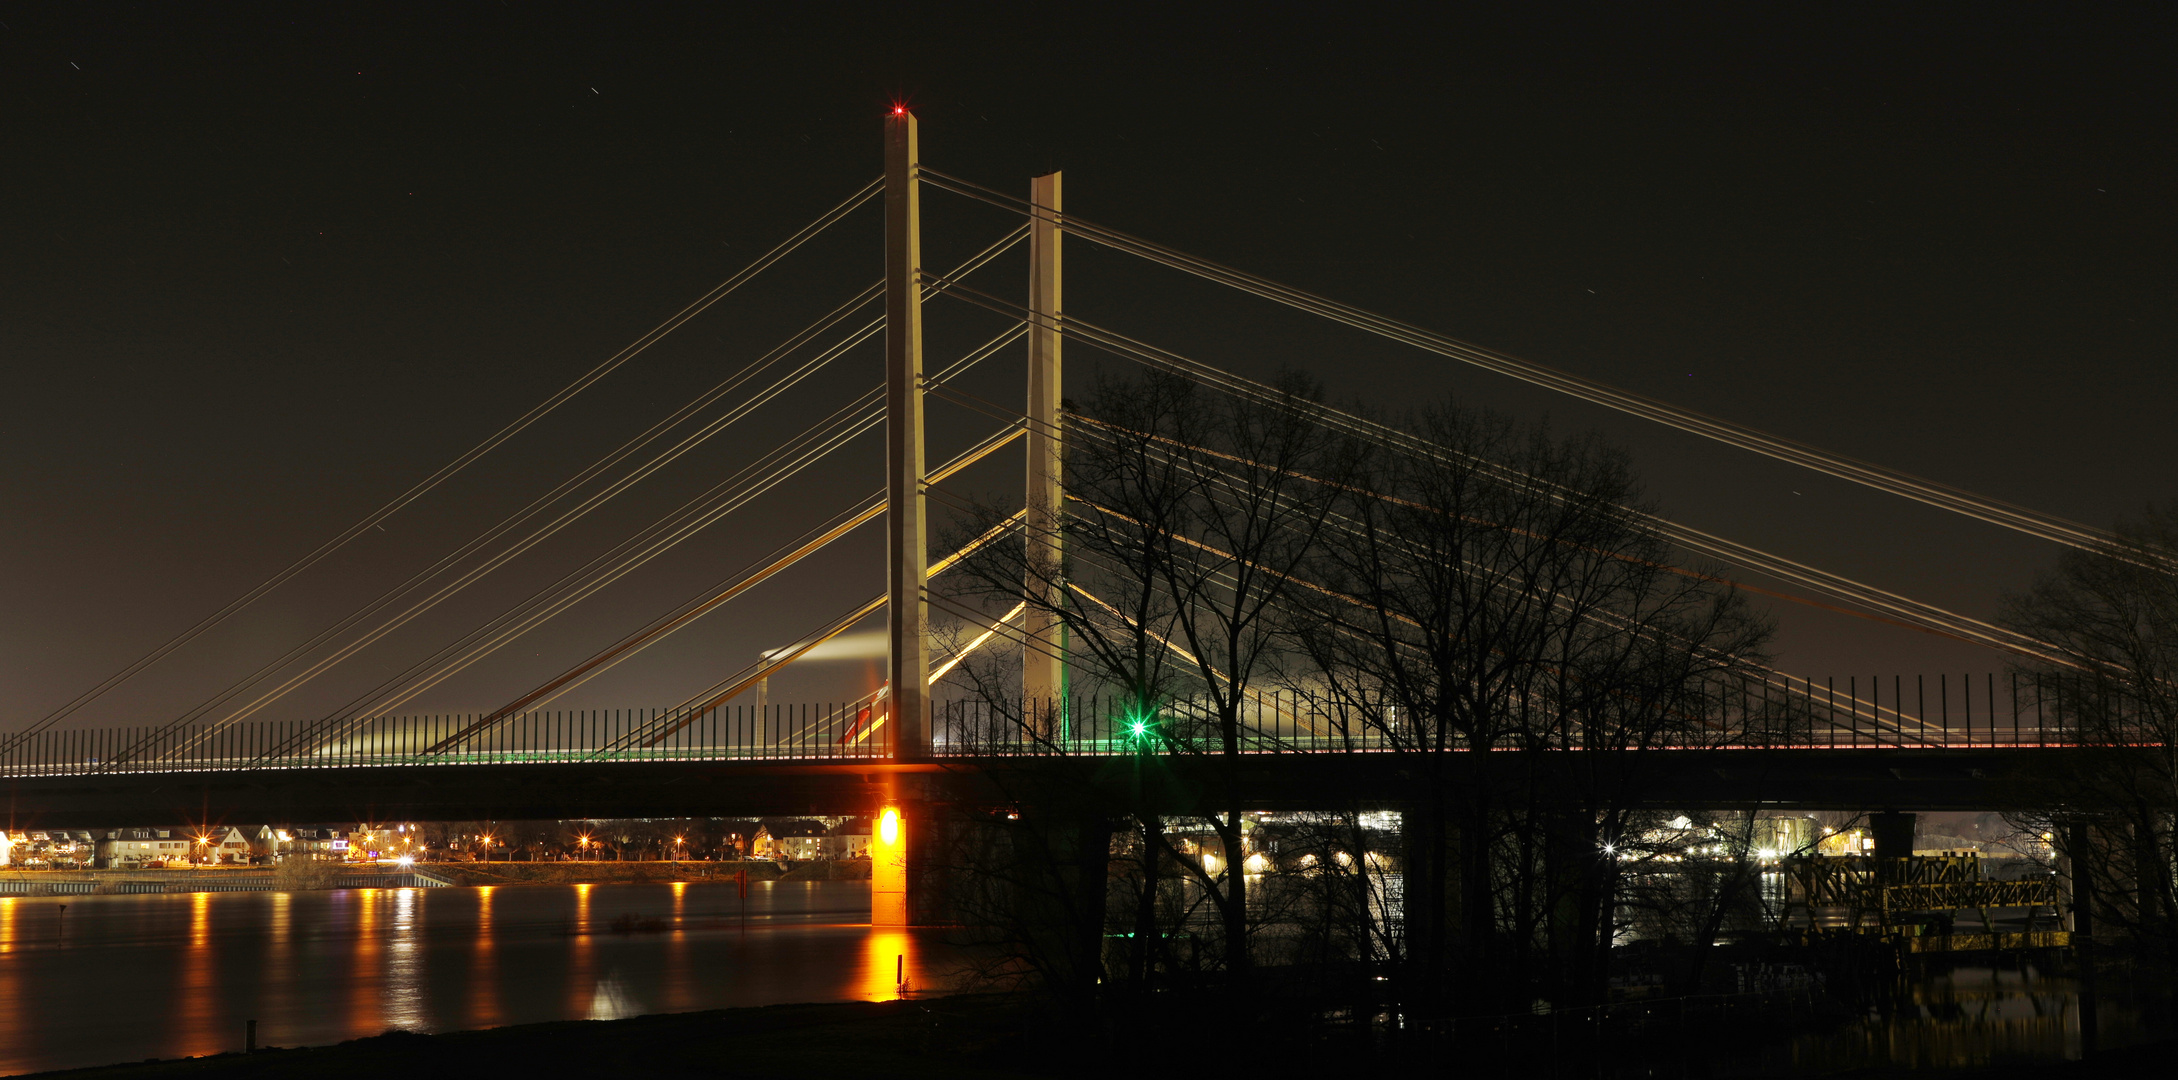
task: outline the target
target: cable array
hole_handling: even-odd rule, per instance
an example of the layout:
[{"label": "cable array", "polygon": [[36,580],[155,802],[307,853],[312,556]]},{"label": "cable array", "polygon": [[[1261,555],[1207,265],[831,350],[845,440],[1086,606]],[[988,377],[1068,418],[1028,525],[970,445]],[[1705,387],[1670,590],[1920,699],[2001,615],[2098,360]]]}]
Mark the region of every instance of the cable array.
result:
[{"label": "cable array", "polygon": [[[1271,574],[1309,591],[1365,609],[1370,606],[1359,599],[1305,579],[1264,566],[1191,537],[1173,536],[1183,545],[1197,549],[1213,557],[1247,565],[1258,572]],[[1792,676],[1763,664],[1755,664],[1755,668],[1763,683],[1782,692],[1790,699],[1799,699],[1811,704],[1821,703],[1834,708],[1835,694],[1826,696],[1817,693],[1809,682],[1802,680],[1798,686]],[[1849,695],[1847,700],[1857,717],[1863,708],[1877,724],[1902,737],[1911,736],[1904,726],[1910,718],[1894,707],[1887,721],[1880,706]],[[1099,422],[1088,421],[1074,431],[1077,436],[1110,441],[1118,438],[1118,432]],[[1221,488],[1236,495],[1239,491],[1229,469],[1214,466],[1206,478],[1211,488]],[[1327,515],[1327,524],[1349,537],[1359,537],[1363,532],[1352,519],[1334,512]],[[1088,501],[1077,495],[1069,495],[1069,500],[1101,514],[1140,524],[1113,510]],[[1191,653],[1159,635],[1152,634],[1163,645],[1188,662],[1201,666],[1200,661]],[[1632,629],[1621,619],[1603,611],[1587,611],[1581,617],[1607,619],[1621,629]],[[1229,571],[1211,571],[1211,577],[1227,587],[1238,588],[1238,579]],[[1077,583],[1069,583],[1073,590],[1122,618],[1109,604],[1080,589]],[[986,411],[999,415],[1004,407],[984,401]],[[1170,458],[1173,447],[1159,447],[1149,451]],[[1377,493],[1346,488],[1366,496],[1397,502]],[[1320,479],[1294,474],[1296,478],[1321,485]],[[1019,422],[1034,423],[1029,417],[1016,413]],[[1237,463],[1264,467],[1257,463],[1233,459]],[[1491,588],[1506,588],[1503,583],[1491,581]],[[1342,623],[1338,627],[1344,632],[1357,633]],[[1925,720],[1913,720],[1925,730],[1928,726]],[[1680,568],[1664,566],[1659,569],[1676,572]],[[961,614],[957,606],[948,604],[947,608]],[[1411,623],[1411,619],[1395,616],[1396,620]],[[1212,457],[1230,457],[1212,452]],[[1563,605],[1563,600],[1553,600],[1554,604]],[[1074,417],[1078,424],[1085,418]],[[1709,575],[1690,574],[1696,578]],[[1732,658],[1718,657],[1721,662]],[[1401,543],[1395,536],[1392,542]],[[1737,584],[1725,581],[1728,586]],[[1618,557],[1603,553],[1607,557]]]},{"label": "cable array", "polygon": [[483,441],[429,475],[321,545],[98,684],[0,742],[0,752],[61,721],[225,621],[426,494],[646,350],[650,346],[731,293],[879,194],[884,183],[879,177],[708,292]]},{"label": "cable array", "polygon": [[[653,744],[739,694],[886,605],[888,599],[883,593],[803,636],[790,645],[763,658],[689,698],[646,728],[639,728],[599,751],[600,755],[629,746]],[[958,550],[931,563],[927,572],[933,579],[989,543],[1006,534],[1023,515],[1018,512],[973,539]],[[1019,428],[986,442],[986,454],[1019,435]]]},{"label": "cable array", "polygon": [[[728,411],[691,432],[677,442],[446,584],[204,729],[196,737],[207,738],[225,725],[245,720],[494,571],[705,442],[885,328],[883,314],[852,331]],[[747,383],[882,296],[881,281],[829,312],[736,373],[485,532],[469,540],[434,564],[178,719],[146,733],[143,745],[156,745],[171,730],[179,730],[337,636],[537,514],[684,423],[691,416]],[[1025,238],[1028,229],[1021,226],[960,264],[954,274],[971,274]]]},{"label": "cable array", "polygon": [[[409,578],[170,722],[150,728],[110,760],[116,766],[156,746],[158,755],[178,754],[263,710],[593,512],[884,330],[885,318],[854,324],[855,314],[884,295],[879,281],[653,425]],[[1057,224],[1093,243],[1419,349],[1792,464],[2058,543],[2103,553],[2116,550],[2112,533],[1772,434],[1472,344],[1083,220],[926,168],[918,176],[941,190]],[[867,392],[706,491],[291,736],[267,757],[336,738],[439,685],[824,459],[884,421],[882,388]],[[1044,316],[960,282],[1028,234],[1025,224],[946,275],[917,271],[922,296],[948,295],[1008,318],[1007,330],[924,383],[923,390],[1008,424],[927,478],[926,489],[944,498],[934,485],[1020,436],[1033,420],[944,382],[1038,326],[1256,404],[1300,410],[1326,429],[1421,459],[1448,462],[1564,500],[1573,493],[1496,463],[1474,460],[1399,429],[1319,402],[1296,400],[1274,388],[1072,317]],[[496,449],[876,196],[883,180],[871,183],[578,379],[336,536],[120,671],[0,743],[0,753],[45,730],[228,619]],[[1855,613],[2053,663],[2067,663],[2054,647],[2006,629],[1630,508],[1615,507],[1641,528],[1689,553],[1741,566],[1856,606]],[[440,754],[609,670],[885,512],[881,491],[426,750]],[[672,713],[622,737],[620,743],[647,745],[741,692],[885,605],[882,595],[691,697]],[[820,339],[830,342],[733,405],[622,472],[619,467]],[[430,591],[244,703],[234,702],[448,574]],[[932,578],[1018,525],[1018,513],[929,568]],[[456,575],[453,570],[571,498],[576,501]],[[1011,613],[988,626],[952,663],[1007,629]],[[1792,679],[1763,666],[1765,682],[1796,694]],[[191,726],[224,707],[226,714],[198,732]],[[1236,557],[1189,540],[1214,556]],[[1901,712],[1891,729],[1906,735]]]},{"label": "cable array", "polygon": [[[1532,485],[1540,482],[1491,462],[1462,460],[1444,448],[1396,428],[1322,403],[1294,399],[1273,387],[1145,343],[1070,316],[1055,321],[1021,306],[956,283],[945,295],[1001,314],[1030,321],[1042,320],[1066,336],[1116,356],[1181,376],[1263,406],[1301,409],[1324,427],[1423,459],[1455,461],[1506,482]],[[2013,631],[1732,541],[1632,508],[1619,508],[1659,536],[1692,553],[1739,565],[1912,623],[1993,648],[2050,662],[2064,662],[2044,645]]]},{"label": "cable array", "polygon": [[2108,553],[2116,537],[2107,531],[1752,428],[1554,368],[1475,345],[1149,241],[925,168],[921,175],[936,188],[1025,215],[1054,217],[1065,232],[1125,253],[1407,345],[1613,409],[1839,478],[2065,545]]},{"label": "cable array", "polygon": [[[696,620],[885,512],[886,504],[881,491],[863,500],[857,509],[839,515],[786,544],[677,608],[430,747],[426,753],[443,753],[499,721],[533,707],[544,705],[689,625]],[[975,463],[1021,434],[1016,428],[993,435],[932,473],[931,484]],[[854,419],[857,434],[882,422],[882,386],[869,391],[843,411],[862,409]],[[1024,328],[1014,326],[947,369],[950,375],[965,370],[1021,337]],[[382,710],[374,709],[357,716],[359,721]]]}]

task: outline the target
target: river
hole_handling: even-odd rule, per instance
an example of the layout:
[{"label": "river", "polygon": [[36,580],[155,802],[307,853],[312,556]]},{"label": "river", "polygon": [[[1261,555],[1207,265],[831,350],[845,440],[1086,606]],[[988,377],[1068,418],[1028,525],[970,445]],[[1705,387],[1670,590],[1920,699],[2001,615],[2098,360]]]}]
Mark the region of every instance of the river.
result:
[{"label": "river", "polygon": [[[942,991],[959,958],[935,932],[869,928],[868,882],[750,882],[746,905],[732,882],[520,886],[0,898],[0,1074],[240,1050],[245,1021],[257,1019],[259,1045],[316,1046],[401,1028],[426,1032],[794,1002],[891,999],[900,996],[899,974],[912,989]],[[2070,980],[2025,968],[1967,968],[1923,980],[1898,1010],[1855,1024],[1783,1041],[1760,1055],[1760,1075],[1819,1073],[1881,1065],[1937,1067],[2078,1056],[2081,1046],[2077,991]],[[2099,1023],[2107,1047],[2169,1029],[2165,1008],[2107,994]]]},{"label": "river", "polygon": [[751,882],[746,906],[731,882],[0,898],[0,1074],[240,1050],[246,1021],[256,1019],[259,1045],[325,1045],[396,1028],[427,1032],[549,1021],[798,1002],[887,999],[899,996],[898,970],[913,989],[938,988],[950,958],[935,933],[870,928],[867,882]]}]

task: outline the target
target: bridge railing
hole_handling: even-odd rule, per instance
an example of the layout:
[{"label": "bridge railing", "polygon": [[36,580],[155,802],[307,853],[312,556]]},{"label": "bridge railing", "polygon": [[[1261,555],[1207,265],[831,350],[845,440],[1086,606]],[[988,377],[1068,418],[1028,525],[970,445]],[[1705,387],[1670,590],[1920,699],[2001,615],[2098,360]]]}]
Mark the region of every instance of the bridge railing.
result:
[{"label": "bridge railing", "polygon": [[[1526,702],[1498,736],[1477,745],[1458,722],[1440,726],[1381,702],[1282,690],[1247,699],[1231,736],[1203,701],[1166,701],[1151,709],[1095,696],[1025,707],[970,701],[940,702],[931,715],[932,752],[941,757],[1056,755],[1375,753],[1443,749],[1940,749],[2062,746],[2091,741],[2059,720],[2035,682],[1992,675],[1971,679],[1957,677],[1757,681],[1714,684],[1660,706],[1628,699],[1624,718],[1587,729],[1550,715],[1549,702]],[[283,769],[672,761],[844,761],[892,759],[895,731],[879,702],[723,707],[698,713],[668,710],[548,711],[497,717],[452,714],[373,717],[334,722],[264,722],[52,731],[0,742],[0,776],[17,777]]]},{"label": "bridge railing", "polygon": [[1968,749],[2078,745],[2082,736],[2042,704],[2051,697],[2033,679],[1993,675],[1940,676],[1752,679],[1718,680],[1657,703],[1627,695],[1600,709],[1561,709],[1542,695],[1499,703],[1488,735],[1475,736],[1476,724],[1455,716],[1442,724],[1367,695],[1336,695],[1284,689],[1250,696],[1236,708],[1238,723],[1230,735],[1208,704],[1199,700],[1163,701],[1152,707],[1089,697],[1019,707],[976,701],[945,702],[933,722],[934,744],[941,753],[978,756],[1168,753],[1283,753],[1541,749]]},{"label": "bridge railing", "polygon": [[892,732],[881,711],[863,703],[722,707],[698,713],[670,710],[541,711],[494,718],[478,714],[406,715],[358,718],[341,722],[264,722],[47,731],[0,745],[0,775],[13,777],[286,769],[594,762],[889,759],[893,756]]}]

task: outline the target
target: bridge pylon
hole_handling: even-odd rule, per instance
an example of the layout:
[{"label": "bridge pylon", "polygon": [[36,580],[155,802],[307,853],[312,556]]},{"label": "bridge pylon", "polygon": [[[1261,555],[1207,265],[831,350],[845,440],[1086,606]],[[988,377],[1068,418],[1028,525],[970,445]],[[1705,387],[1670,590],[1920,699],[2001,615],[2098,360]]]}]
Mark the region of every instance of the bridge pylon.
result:
[{"label": "bridge pylon", "polygon": [[1051,737],[1064,739],[1064,630],[1055,613],[1061,600],[1061,535],[1063,458],[1061,333],[1062,285],[1061,173],[1055,172],[1031,179],[1030,262],[1024,539],[1027,545],[1022,686],[1025,717]]},{"label": "bridge pylon", "polygon": [[884,187],[885,216],[887,523],[890,716],[894,754],[899,761],[928,760],[930,753],[926,579],[928,566],[924,436],[922,329],[920,295],[919,162],[916,119],[904,106],[896,106],[887,118]]}]

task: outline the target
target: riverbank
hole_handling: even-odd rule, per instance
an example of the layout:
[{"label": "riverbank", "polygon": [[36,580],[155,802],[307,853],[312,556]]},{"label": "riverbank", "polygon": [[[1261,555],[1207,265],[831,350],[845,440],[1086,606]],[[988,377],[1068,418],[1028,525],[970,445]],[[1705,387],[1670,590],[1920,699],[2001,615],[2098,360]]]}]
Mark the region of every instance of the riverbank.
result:
[{"label": "riverbank", "polygon": [[795,1005],[647,1016],[611,1021],[567,1021],[428,1035],[397,1032],[328,1046],[114,1065],[32,1075],[73,1078],[188,1076],[254,1078],[302,1077],[323,1078],[445,1077],[466,1080],[491,1075],[670,1076],[844,1076],[1002,1078],[1053,1076],[1068,1070],[1027,1044],[1023,1026],[1032,1016],[1018,999],[987,994],[929,1000]]},{"label": "riverbank", "polygon": [[752,859],[745,862],[696,861],[423,863],[407,869],[372,865],[307,864],[298,868],[222,867],[139,870],[35,871],[0,874],[0,897],[271,891],[313,891],[330,889],[464,887],[530,884],[562,885],[732,880],[744,872],[750,881],[868,881],[871,866],[867,860],[825,860],[784,863]]},{"label": "riverbank", "polygon": [[744,871],[750,881],[798,881],[869,880],[869,860],[821,860],[785,863],[763,860],[740,861],[540,862],[432,863],[419,868],[458,886],[551,884],[660,883],[678,881],[731,881]]},{"label": "riverbank", "polygon": [[[613,1021],[564,1021],[430,1035],[397,1032],[325,1046],[140,1062],[34,1074],[43,1077],[91,1080],[113,1077],[315,1078],[377,1080],[390,1075],[468,1080],[479,1075],[537,1075],[742,1077],[763,1076],[1014,1078],[1107,1074],[1112,1060],[1104,1054],[1068,1055],[1051,1039],[1049,1011],[1027,998],[1005,995],[963,995],[925,1000],[790,1005],[645,1016]],[[2052,1080],[2167,1076],[2178,1041],[2165,1040],[2108,1051],[2087,1062],[2007,1061],[1974,1068],[1921,1070],[1887,1067],[1830,1074],[1852,1080],[1893,1080],[1929,1076],[1960,1080],[2009,1080],[2026,1067]],[[1313,1044],[1290,1047],[1227,1045],[1219,1050],[1217,1074],[1236,1068],[1272,1076],[1392,1063]],[[1124,1041],[1158,1061],[1204,1048],[1198,1039],[1146,1029]],[[1638,1075],[1620,1068],[1603,1075]]]},{"label": "riverbank", "polygon": [[264,868],[217,868],[162,870],[43,871],[0,876],[0,897],[29,897],[291,891],[330,889],[443,887],[449,883],[426,872],[376,867],[345,868],[328,865],[303,876]]}]

